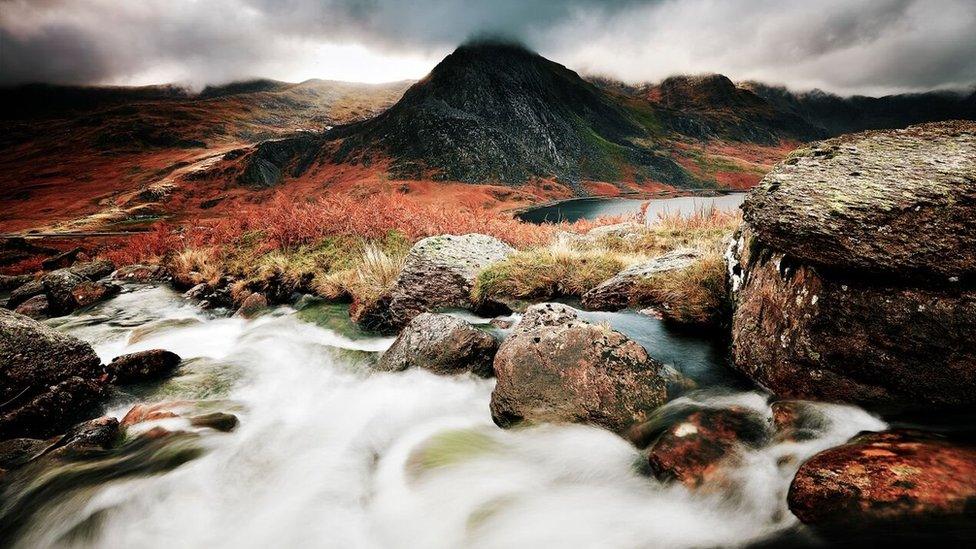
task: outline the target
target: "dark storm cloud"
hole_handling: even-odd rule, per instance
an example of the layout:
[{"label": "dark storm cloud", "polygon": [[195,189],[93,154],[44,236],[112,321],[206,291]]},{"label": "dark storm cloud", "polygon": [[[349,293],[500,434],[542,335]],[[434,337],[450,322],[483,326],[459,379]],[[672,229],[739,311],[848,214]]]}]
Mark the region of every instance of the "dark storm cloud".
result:
[{"label": "dark storm cloud", "polygon": [[468,38],[488,34],[516,39],[578,70],[601,73],[631,81],[655,80],[673,73],[717,71],[739,79],[754,78],[802,87],[820,87],[845,92],[876,92],[971,85],[976,79],[976,3],[972,0],[879,0],[856,2],[845,0],[736,0],[720,2],[713,0],[415,0],[141,0],[133,3],[110,0],[0,0],[0,84],[39,81],[74,83],[139,82],[175,79],[201,84],[258,75],[286,79],[296,76],[296,67],[310,67],[328,78],[339,60],[320,53],[317,44],[359,44],[387,55],[415,54],[434,63],[437,57]]}]

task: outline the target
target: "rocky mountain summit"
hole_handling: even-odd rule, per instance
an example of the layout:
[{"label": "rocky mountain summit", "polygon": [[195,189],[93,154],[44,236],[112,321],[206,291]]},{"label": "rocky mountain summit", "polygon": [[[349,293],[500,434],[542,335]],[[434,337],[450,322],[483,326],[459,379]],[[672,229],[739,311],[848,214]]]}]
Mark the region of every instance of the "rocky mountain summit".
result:
[{"label": "rocky mountain summit", "polygon": [[628,109],[571,70],[517,45],[487,42],[464,45],[441,61],[426,78],[412,86],[398,103],[374,119],[334,131],[332,137],[342,140],[337,155],[343,161],[378,149],[392,160],[394,174],[415,178],[428,171],[437,179],[477,182],[498,181],[510,184],[522,183],[531,177],[551,177],[576,183],[583,179],[607,181],[619,178],[621,165],[633,166],[644,178],[676,185],[690,182],[685,171],[647,141],[648,131]]},{"label": "rocky mountain summit", "polygon": [[952,122],[917,126],[903,130],[849,135],[798,150],[769,174],[743,204],[745,223],[730,251],[730,269],[736,294],[733,324],[733,357],[737,368],[780,396],[926,408],[968,405],[976,403],[976,291],[973,287],[976,259],[976,123]]}]

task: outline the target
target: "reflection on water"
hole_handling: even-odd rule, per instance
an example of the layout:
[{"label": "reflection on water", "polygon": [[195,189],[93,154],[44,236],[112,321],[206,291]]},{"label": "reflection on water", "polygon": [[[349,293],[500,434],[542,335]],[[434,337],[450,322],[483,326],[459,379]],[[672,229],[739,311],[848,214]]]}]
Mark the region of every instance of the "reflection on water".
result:
[{"label": "reflection on water", "polygon": [[[0,498],[0,521],[22,524],[15,547],[144,547],[694,547],[742,544],[794,526],[795,520],[785,507],[785,491],[799,461],[819,450],[842,442],[858,431],[884,428],[881,421],[854,407],[818,405],[831,420],[819,437],[801,442],[782,442],[749,452],[728,474],[734,485],[728,490],[692,492],[679,485],[664,485],[645,475],[643,453],[607,430],[577,425],[501,430],[492,424],[488,405],[494,382],[467,375],[444,377],[417,370],[394,373],[371,371],[367,358],[388,347],[393,340],[337,331],[332,308],[298,314],[287,306],[254,320],[209,317],[187,306],[177,294],[164,289],[142,289],[60,323],[65,330],[92,341],[102,359],[138,349],[165,347],[187,358],[176,376],[137,398],[153,400],[187,399],[199,409],[233,410],[241,423],[231,434],[202,428],[179,437],[148,442],[130,437],[122,447],[88,463],[60,463],[28,485],[6,485]],[[667,405],[672,408],[738,405],[770,417],[766,395],[744,390],[720,366],[721,352],[705,340],[671,333],[655,320],[633,314],[584,314],[595,321],[607,320],[648,347],[650,353],[714,389],[689,394]],[[121,395],[107,412],[120,418],[131,406],[132,395]]]},{"label": "reflection on water", "polygon": [[683,197],[646,200],[619,198],[583,198],[569,200],[528,210],[517,215],[522,220],[535,223],[567,221],[571,222],[581,219],[591,219],[603,216],[612,216],[633,214],[639,211],[644,203],[648,203],[647,220],[652,223],[660,214],[679,214],[686,215],[702,209],[716,208],[722,210],[732,210],[739,207],[744,199],[746,193],[732,193],[726,195],[711,197]]}]

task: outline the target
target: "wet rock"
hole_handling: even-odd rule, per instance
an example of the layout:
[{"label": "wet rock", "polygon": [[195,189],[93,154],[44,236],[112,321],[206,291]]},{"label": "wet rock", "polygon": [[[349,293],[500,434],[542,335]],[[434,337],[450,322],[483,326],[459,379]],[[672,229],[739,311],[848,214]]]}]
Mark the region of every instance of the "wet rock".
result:
[{"label": "wet rock", "polygon": [[801,466],[790,487],[788,501],[790,510],[803,522],[809,524],[857,524],[883,522],[904,524],[908,521],[942,517],[956,517],[971,516],[973,503],[976,499],[976,446],[956,443],[933,434],[904,430],[859,435],[846,444],[817,454]]},{"label": "wet rock", "polygon": [[789,400],[773,402],[771,406],[773,423],[776,433],[776,439],[783,441],[798,441],[811,440],[820,436],[830,426],[830,421],[815,404],[807,401]]},{"label": "wet rock", "polygon": [[32,387],[21,396],[17,397],[9,408],[5,408],[0,416],[0,440],[21,437],[47,437],[57,434],[67,427],[95,411],[106,395],[105,386],[97,380],[72,377],[48,387]]},{"label": "wet rock", "polygon": [[123,384],[139,383],[161,379],[168,376],[179,366],[181,359],[178,355],[172,352],[160,349],[154,349],[120,356],[113,359],[111,363],[105,366],[105,370],[108,374],[112,383]]},{"label": "wet rock", "polygon": [[158,265],[134,264],[121,267],[113,273],[112,277],[116,280],[130,282],[150,284],[151,283],[160,283],[168,281],[173,277],[165,267]]},{"label": "wet rock", "polygon": [[0,471],[7,469],[7,470],[22,466],[40,456],[51,445],[50,441],[28,438],[18,438],[2,441],[0,441]]},{"label": "wet rock", "polygon": [[75,306],[79,308],[88,306],[99,302],[105,300],[118,294],[121,289],[118,285],[108,282],[97,282],[83,281],[71,290],[71,295],[74,300]]},{"label": "wet rock", "polygon": [[514,326],[514,322],[511,320],[503,318],[493,318],[488,322],[493,326],[501,330],[506,330],[510,329]]},{"label": "wet rock", "polygon": [[234,306],[229,287],[232,280],[225,277],[215,285],[206,282],[202,282],[197,284],[184,293],[185,298],[200,301],[199,305],[203,308],[225,308]]},{"label": "wet rock", "polygon": [[390,371],[400,371],[412,367],[424,368],[439,374],[453,374],[469,371],[483,377],[492,376],[492,363],[498,344],[494,337],[462,320],[446,314],[422,313],[410,321],[393,344],[383,355],[378,364],[379,369]]},{"label": "wet rock", "polygon": [[266,309],[269,305],[267,298],[263,294],[257,293],[252,293],[245,298],[239,309],[236,311],[235,316],[245,318],[253,318],[257,316]]},{"label": "wet rock", "polygon": [[498,381],[492,394],[491,409],[494,421],[505,428],[524,421],[531,423],[554,422],[579,422],[600,425],[616,432],[622,432],[632,425],[646,420],[649,413],[666,401],[665,383],[659,372],[661,365],[649,357],[640,345],[608,327],[593,325],[581,320],[571,308],[559,304],[545,303],[530,307],[507,340],[503,342],[495,358],[494,369]]},{"label": "wet rock", "polygon": [[213,413],[203,414],[189,418],[191,425],[195,427],[208,428],[223,432],[229,432],[234,430],[239,424],[239,420],[235,415],[222,412],[211,412]]},{"label": "wet rock", "polygon": [[704,409],[693,412],[684,419],[672,425],[659,437],[650,450],[648,458],[651,469],[657,478],[664,481],[675,480],[693,488],[717,479],[724,466],[736,459],[741,448],[759,448],[770,439],[770,431],[766,420],[756,413],[742,408],[733,407],[724,409]]},{"label": "wet rock", "polygon": [[745,201],[746,222],[728,252],[734,302],[732,356],[736,368],[781,397],[929,409],[965,406],[976,403],[976,301],[976,251],[976,224],[972,223],[976,199],[976,123],[951,122],[919,126],[903,130],[857,134],[823,142],[779,165]]},{"label": "wet rock", "polygon": [[60,269],[47,274],[43,279],[44,290],[49,302],[52,312],[59,315],[69,313],[75,309],[78,305],[72,292],[77,287],[81,285],[85,280],[81,277],[73,273],[68,269]]},{"label": "wet rock", "polygon": [[127,427],[145,422],[180,417],[178,413],[170,409],[175,406],[179,406],[181,403],[164,402],[153,404],[136,404],[126,413],[121,421],[121,427]]},{"label": "wet rock", "polygon": [[115,269],[114,263],[109,260],[103,259],[77,263],[70,267],[71,272],[86,279],[94,282],[111,275]]},{"label": "wet rock", "polygon": [[[44,393],[56,390],[51,387],[78,375],[79,381],[97,379],[102,375],[101,361],[89,344],[71,336],[59,332],[26,316],[0,309],[0,402],[4,403],[2,425],[12,420],[8,416],[24,406],[29,406],[33,399]],[[83,395],[97,393],[82,383],[76,382],[57,390],[57,394],[69,392],[72,387],[78,387],[83,394],[76,400],[86,403],[89,399]],[[53,409],[49,418],[52,424],[61,424],[63,419],[58,410]],[[0,429],[12,436],[9,431],[29,433],[26,429],[5,428]],[[42,413],[39,419],[43,427],[44,418]],[[18,420],[17,425],[24,424],[29,427],[24,421]]]},{"label": "wet rock", "polygon": [[588,291],[582,296],[581,301],[584,308],[591,310],[613,311],[625,308],[633,304],[635,290],[641,282],[650,278],[659,273],[684,269],[695,263],[701,256],[701,252],[693,249],[677,249],[643,263],[639,263],[626,268],[616,275]]},{"label": "wet rock", "polygon": [[119,421],[113,417],[100,417],[74,426],[64,435],[58,441],[50,450],[60,452],[79,452],[97,449],[107,449],[113,446],[121,436]]},{"label": "wet rock", "polygon": [[42,265],[43,269],[48,270],[62,269],[71,265],[82,251],[83,250],[77,246],[76,248],[66,251],[55,256],[42,261]]},{"label": "wet rock", "polygon": [[50,309],[47,297],[42,294],[30,298],[16,307],[15,312],[29,317],[38,320],[44,319],[50,317]]},{"label": "wet rock", "polygon": [[355,313],[354,319],[363,326],[368,325],[373,329],[390,332],[401,328],[420,313],[433,311],[444,308],[476,308],[470,296],[474,281],[479,271],[491,264],[504,259],[515,250],[498,239],[480,234],[469,234],[461,236],[443,235],[422,239],[411,248],[404,267],[390,291],[374,304],[362,304],[351,312]]},{"label": "wet rock", "polygon": [[43,295],[45,291],[42,280],[33,280],[20,286],[12,291],[8,299],[7,308],[14,309],[21,304],[34,297],[39,295]]},{"label": "wet rock", "polygon": [[30,275],[0,275],[0,291],[12,291],[32,281],[33,277]]}]

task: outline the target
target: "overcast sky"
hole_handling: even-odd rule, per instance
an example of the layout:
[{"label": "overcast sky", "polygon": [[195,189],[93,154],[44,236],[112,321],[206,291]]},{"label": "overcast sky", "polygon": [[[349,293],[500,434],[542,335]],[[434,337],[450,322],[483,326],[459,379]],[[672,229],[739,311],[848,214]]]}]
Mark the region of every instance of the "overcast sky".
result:
[{"label": "overcast sky", "polygon": [[0,85],[39,81],[80,84],[141,84],[176,82],[196,86],[258,76],[293,81],[316,78],[378,82],[423,77],[437,61],[466,39],[488,34],[518,40],[581,73],[607,75],[631,82],[656,81],[671,74],[720,72],[736,80],[755,79],[801,89],[820,88],[840,93],[884,93],[939,88],[965,88],[976,84],[976,0],[413,0],[0,0]]}]

